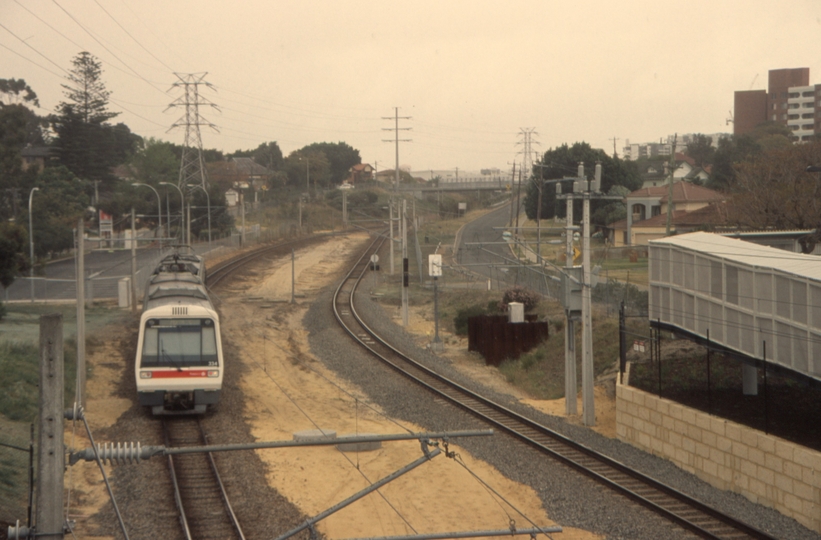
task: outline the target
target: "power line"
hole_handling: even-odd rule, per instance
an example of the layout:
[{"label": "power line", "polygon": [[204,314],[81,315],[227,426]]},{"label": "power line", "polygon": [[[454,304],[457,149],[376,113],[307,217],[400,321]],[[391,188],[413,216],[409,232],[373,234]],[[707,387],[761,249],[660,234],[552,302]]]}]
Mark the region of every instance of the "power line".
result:
[{"label": "power line", "polygon": [[174,70],[164,62],[156,56],[144,46],[124,27],[102,6],[98,0],[93,0],[104,13],[110,18],[138,45],[153,58],[156,60],[169,70],[173,72]]},{"label": "power line", "polygon": [[395,135],[393,139],[383,139],[383,142],[394,142],[395,144],[396,159],[395,168],[395,181],[394,190],[398,190],[399,180],[399,142],[411,142],[411,139],[399,139],[399,131],[408,131],[412,128],[399,128],[399,119],[408,120],[412,118],[408,116],[404,117],[398,117],[398,111],[399,107],[395,107],[395,113],[394,117],[382,117],[383,120],[394,120],[395,124],[394,128],[382,128],[383,131],[394,131]]},{"label": "power line", "polygon": [[128,64],[121,59],[103,43],[98,39],[87,29],[72,15],[55,0],[51,1],[56,5],[70,18],[85,32],[109,53],[142,80],[159,92],[165,94],[165,92],[159,88],[135,70]]}]

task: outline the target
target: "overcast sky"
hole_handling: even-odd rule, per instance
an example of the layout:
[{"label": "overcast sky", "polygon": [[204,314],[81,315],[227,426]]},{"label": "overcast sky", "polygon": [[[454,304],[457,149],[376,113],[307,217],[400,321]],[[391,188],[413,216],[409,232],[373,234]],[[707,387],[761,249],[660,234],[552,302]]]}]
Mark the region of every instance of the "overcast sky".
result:
[{"label": "overcast sky", "polygon": [[400,132],[400,163],[415,170],[507,168],[521,159],[520,128],[535,128],[536,151],[582,140],[611,153],[615,136],[619,155],[625,142],[651,142],[675,133],[732,132],[727,123],[735,90],[766,89],[768,69],[810,67],[810,83],[821,82],[821,3],[817,0],[693,0],[678,2],[633,0],[559,1],[542,0],[500,1],[236,0],[0,0],[0,78],[24,78],[39,96],[43,114],[51,112],[64,97],[60,86],[74,56],[84,49],[101,60],[112,109],[138,135],[183,143],[184,130],[167,131],[182,115],[182,109],[165,110],[181,93],[169,90],[179,74],[203,73],[216,90],[202,89],[201,94],[221,109],[201,111],[220,131],[202,130],[203,146],[230,152],[277,140],[285,155],[311,142],[345,142],[359,150],[363,161],[385,169],[395,165],[392,131],[394,107],[399,107],[400,127],[412,129]]}]

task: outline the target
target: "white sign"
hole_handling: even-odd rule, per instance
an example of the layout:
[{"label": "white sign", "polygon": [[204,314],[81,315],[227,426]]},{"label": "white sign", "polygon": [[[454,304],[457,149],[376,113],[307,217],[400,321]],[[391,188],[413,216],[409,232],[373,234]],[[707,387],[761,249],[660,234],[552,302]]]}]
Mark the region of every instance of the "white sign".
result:
[{"label": "white sign", "polygon": [[379,262],[379,258],[377,254],[373,254],[370,259],[370,262],[374,264],[376,264]]},{"label": "white sign", "polygon": [[429,276],[434,277],[438,277],[442,275],[442,254],[429,254]]}]

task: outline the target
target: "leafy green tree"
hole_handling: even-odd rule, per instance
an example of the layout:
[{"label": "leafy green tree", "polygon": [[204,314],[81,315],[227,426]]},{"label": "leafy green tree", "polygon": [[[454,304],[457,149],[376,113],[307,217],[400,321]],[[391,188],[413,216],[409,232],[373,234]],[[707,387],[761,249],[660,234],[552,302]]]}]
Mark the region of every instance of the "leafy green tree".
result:
[{"label": "leafy green tree", "polygon": [[[821,165],[821,141],[797,145],[791,144],[783,148],[769,148],[738,164],[736,168],[736,176],[731,187],[732,196],[729,217],[732,223],[743,228],[804,229],[821,230],[821,184],[817,173],[806,173],[806,167]],[[821,234],[815,232],[802,240],[802,250],[809,254],[821,239]]]},{"label": "leafy green tree", "polygon": [[300,150],[292,152],[285,161],[284,168],[288,176],[288,185],[300,190],[305,189],[308,185],[308,180],[310,180],[310,185],[309,190],[313,190],[317,186],[321,187],[329,185],[330,168],[330,164],[323,151],[308,151],[307,147]]},{"label": "leafy green tree", "polygon": [[349,171],[352,166],[361,163],[361,158],[358,150],[355,149],[343,142],[333,143],[324,142],[320,143],[314,143],[305,147],[299,151],[309,154],[314,154],[323,153],[329,164],[329,184],[325,185],[341,184],[349,175]]},{"label": "leafy green tree", "polygon": [[[595,226],[602,226],[611,224],[627,217],[626,206],[621,200],[611,200],[606,202],[591,213],[591,223]],[[629,189],[623,186],[612,186],[606,195],[614,196],[625,197],[630,193]]]},{"label": "leafy green tree", "polygon": [[[593,149],[587,142],[578,142],[570,146],[566,144],[545,152],[540,161],[534,168],[527,186],[527,193],[524,204],[525,210],[529,219],[536,219],[539,196],[539,189],[542,179],[559,179],[577,176],[578,163],[584,163],[586,177],[592,179],[597,161],[602,164],[602,176],[601,191],[607,193],[614,186],[622,186],[631,191],[641,188],[641,180],[635,163],[611,157],[600,149]],[[557,204],[555,184],[545,184],[542,193],[541,219],[565,216],[565,203]],[[595,213],[601,208],[608,205],[611,201],[592,201],[591,212]],[[563,193],[572,192],[572,181],[561,182]],[[581,202],[578,201],[578,209],[574,208],[574,215],[581,216]]]},{"label": "leafy green tree", "polygon": [[90,193],[93,188],[89,182],[81,180],[65,167],[48,167],[38,177],[36,183],[40,189],[33,198],[32,213],[35,240],[34,244],[36,257],[44,257],[53,252],[59,252],[73,248],[73,231],[79,218],[83,216],[90,203]]},{"label": "leafy green tree", "polygon": [[11,78],[12,79],[0,79],[0,105],[9,105],[27,103],[40,107],[39,101],[36,94],[24,80]]},{"label": "leafy green tree", "polygon": [[140,182],[151,184],[155,187],[161,181],[176,183],[179,174],[180,160],[175,153],[174,144],[151,137],[140,141],[135,152],[131,157],[129,167],[135,178]]},{"label": "leafy green tree", "polygon": [[20,225],[13,223],[0,223],[0,284],[5,288],[10,287],[16,277],[29,268],[29,262],[26,254],[26,250],[28,246],[28,235],[26,229]]},{"label": "leafy green tree", "polygon": [[788,127],[774,122],[764,122],[747,134],[720,139],[713,157],[712,172],[706,184],[708,188],[724,191],[729,189],[734,184],[736,177],[736,169],[743,162],[753,158],[768,149],[784,149],[792,145],[791,138],[791,132]]},{"label": "leafy green tree", "polygon": [[715,147],[713,147],[711,137],[701,134],[696,134],[691,142],[687,143],[685,152],[689,157],[693,158],[699,167],[703,167],[712,163],[712,160],[715,153]]},{"label": "leafy green tree", "polygon": [[16,187],[9,181],[11,177],[19,175],[22,170],[22,160],[19,153],[26,146],[26,128],[28,121],[28,109],[21,105],[5,105],[0,108],[0,182],[3,188]]},{"label": "leafy green tree", "polygon": [[255,150],[242,150],[234,152],[230,157],[250,157],[258,164],[267,168],[272,171],[278,171],[283,167],[284,161],[283,154],[276,141],[261,143]]}]

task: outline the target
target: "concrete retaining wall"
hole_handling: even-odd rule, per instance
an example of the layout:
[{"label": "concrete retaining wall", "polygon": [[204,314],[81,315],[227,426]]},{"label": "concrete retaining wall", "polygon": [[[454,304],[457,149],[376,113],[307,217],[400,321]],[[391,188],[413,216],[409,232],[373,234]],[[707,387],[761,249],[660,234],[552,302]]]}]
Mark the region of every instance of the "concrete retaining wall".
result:
[{"label": "concrete retaining wall", "polygon": [[775,509],[814,531],[821,532],[821,453],[784,440],[621,384],[617,384],[617,402],[616,423],[617,435],[620,440],[668,460],[717,488],[741,494],[753,501]]}]

